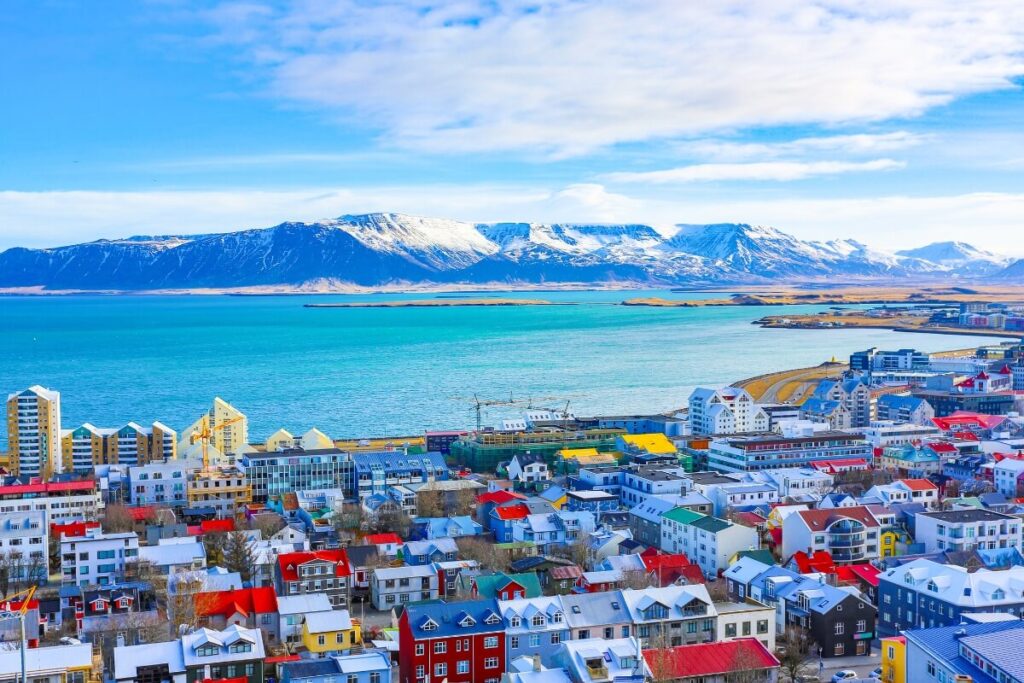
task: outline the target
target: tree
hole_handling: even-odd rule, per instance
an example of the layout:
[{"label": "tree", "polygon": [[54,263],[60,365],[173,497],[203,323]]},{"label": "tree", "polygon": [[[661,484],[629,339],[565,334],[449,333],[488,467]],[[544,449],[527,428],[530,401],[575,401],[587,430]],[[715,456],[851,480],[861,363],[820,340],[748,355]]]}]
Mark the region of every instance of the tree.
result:
[{"label": "tree", "polygon": [[465,536],[455,539],[459,550],[459,558],[467,560],[476,560],[483,569],[503,570],[507,569],[507,563],[495,544],[480,536]]},{"label": "tree", "polygon": [[445,506],[442,492],[435,490],[422,490],[417,493],[416,505],[417,509],[417,516],[434,518],[446,516]]},{"label": "tree", "polygon": [[744,647],[736,650],[732,658],[730,672],[726,677],[727,683],[765,683],[769,680],[768,673],[759,657],[750,648]]},{"label": "tree", "polygon": [[627,589],[644,589],[656,584],[653,574],[643,570],[635,569],[633,570],[627,570],[622,572],[622,578],[620,582],[620,588]]},{"label": "tree", "polygon": [[260,531],[262,538],[266,539],[271,537],[280,531],[285,527],[285,523],[282,517],[274,513],[266,512],[255,516],[252,521],[251,528]]},{"label": "tree", "polygon": [[960,496],[961,485],[959,481],[955,479],[951,479],[945,486],[943,496],[949,498],[955,498]]},{"label": "tree", "polygon": [[101,523],[104,533],[123,533],[133,531],[135,526],[135,520],[128,508],[122,504],[111,504],[106,507]]},{"label": "tree", "polygon": [[208,533],[203,536],[203,543],[206,553],[206,558],[207,566],[223,566],[225,562],[226,534],[222,533]]},{"label": "tree", "polygon": [[817,648],[813,640],[805,630],[797,626],[791,625],[786,627],[784,633],[777,641],[776,656],[780,663],[781,670],[790,683],[797,683],[810,667],[812,653],[816,653]]},{"label": "tree", "polygon": [[557,556],[564,557],[585,570],[589,568],[590,551],[586,535],[580,535],[569,544],[553,547],[551,553]]},{"label": "tree", "polygon": [[243,582],[250,582],[255,572],[256,557],[254,545],[245,532],[240,530],[228,533],[224,546],[223,553],[224,565],[229,570],[240,574]]},{"label": "tree", "polygon": [[48,562],[43,556],[41,551],[28,554],[13,550],[9,550],[0,556],[0,593],[4,599],[11,593],[16,593],[42,581],[48,576]]},{"label": "tree", "polygon": [[476,504],[476,494],[474,489],[468,488],[462,488],[457,490],[449,510],[447,510],[448,516],[455,516],[472,515]]}]

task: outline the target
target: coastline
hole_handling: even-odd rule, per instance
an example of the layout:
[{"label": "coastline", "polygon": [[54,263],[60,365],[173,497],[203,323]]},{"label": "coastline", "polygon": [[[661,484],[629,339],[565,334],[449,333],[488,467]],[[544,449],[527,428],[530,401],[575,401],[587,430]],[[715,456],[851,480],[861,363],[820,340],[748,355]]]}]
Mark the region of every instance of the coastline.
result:
[{"label": "coastline", "polygon": [[306,308],[408,308],[412,307],[433,308],[460,307],[489,307],[512,306],[567,306],[578,305],[574,302],[554,302],[543,300],[519,299],[445,299],[433,300],[428,299],[424,300],[414,300],[375,302],[343,302],[321,303],[307,303],[302,306]]}]

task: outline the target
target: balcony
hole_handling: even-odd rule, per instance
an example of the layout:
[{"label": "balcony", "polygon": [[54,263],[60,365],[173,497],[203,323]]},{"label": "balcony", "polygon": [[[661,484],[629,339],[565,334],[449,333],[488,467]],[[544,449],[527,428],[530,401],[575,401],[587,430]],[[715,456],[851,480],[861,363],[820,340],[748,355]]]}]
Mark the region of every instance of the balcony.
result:
[{"label": "balcony", "polygon": [[829,537],[829,545],[833,548],[849,548],[864,545],[866,538],[865,534],[859,533],[857,534],[834,534]]},{"label": "balcony", "polygon": [[586,663],[586,669],[589,676],[592,681],[602,681],[609,680],[609,675],[608,668],[604,665],[603,661],[588,660]]},{"label": "balcony", "polygon": [[833,559],[837,562],[855,562],[865,559],[866,552],[861,548],[854,548],[846,549],[833,547],[831,552]]}]

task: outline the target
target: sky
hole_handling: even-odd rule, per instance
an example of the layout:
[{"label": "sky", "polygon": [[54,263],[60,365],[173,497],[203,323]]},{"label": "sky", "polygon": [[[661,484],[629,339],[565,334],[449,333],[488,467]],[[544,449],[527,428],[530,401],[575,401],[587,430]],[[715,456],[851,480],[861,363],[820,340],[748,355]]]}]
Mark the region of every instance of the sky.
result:
[{"label": "sky", "polygon": [[852,238],[889,251],[944,240],[962,240],[999,253],[1024,257],[1024,3],[1014,0],[761,1],[633,0],[206,0],[7,0],[0,15],[0,247],[42,247],[130,235],[226,231],[379,210],[480,221],[641,222],[667,232],[680,223],[742,222],[770,225],[806,239]]}]

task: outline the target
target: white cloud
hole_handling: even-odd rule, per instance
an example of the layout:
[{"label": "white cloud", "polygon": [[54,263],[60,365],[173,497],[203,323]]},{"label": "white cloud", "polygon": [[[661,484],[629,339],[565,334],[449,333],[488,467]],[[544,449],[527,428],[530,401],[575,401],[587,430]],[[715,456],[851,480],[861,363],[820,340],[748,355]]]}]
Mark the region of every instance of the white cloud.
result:
[{"label": "white cloud", "polygon": [[803,0],[684,2],[677,0],[463,0],[435,5],[421,0],[331,1],[306,0],[277,11],[254,3],[227,3],[200,16],[215,30],[214,39],[235,47],[274,96],[324,111],[341,122],[354,121],[380,130],[383,142],[434,151],[537,150],[561,156],[581,153],[612,144],[739,130],[753,126],[851,123],[912,116],[962,95],[1012,87],[1010,79],[1024,72],[1024,4],[1016,0],[895,0],[807,2]]},{"label": "white cloud", "polygon": [[782,161],[742,163],[719,163],[699,164],[664,170],[644,172],[623,172],[608,174],[604,177],[612,182],[662,184],[719,181],[793,181],[819,176],[856,172],[890,170],[904,167],[905,163],[889,159],[879,159],[865,162],[850,162],[828,161],[806,162]]},{"label": "white cloud", "polygon": [[712,199],[678,200],[662,196],[642,199],[610,192],[600,185],[588,184],[557,188],[488,185],[355,188],[311,188],[304,190],[269,192],[255,190],[108,192],[0,192],[0,248],[15,246],[43,246],[139,234],[193,233],[270,226],[286,220],[312,220],[348,213],[388,211],[482,221],[585,221],[646,223],[664,230],[678,223],[744,222],[774,226],[808,240],[852,237],[877,248],[893,250],[944,240],[963,240],[992,251],[1024,256],[1024,193],[981,193],[923,197],[891,196],[854,199],[782,199],[717,201]]},{"label": "white cloud", "polygon": [[676,146],[684,154],[722,161],[734,161],[804,155],[825,152],[839,152],[851,155],[862,155],[906,149],[920,145],[932,139],[932,136],[904,131],[896,131],[882,134],[857,134],[805,137],[783,142],[761,143],[744,143],[713,139],[684,142]]}]

